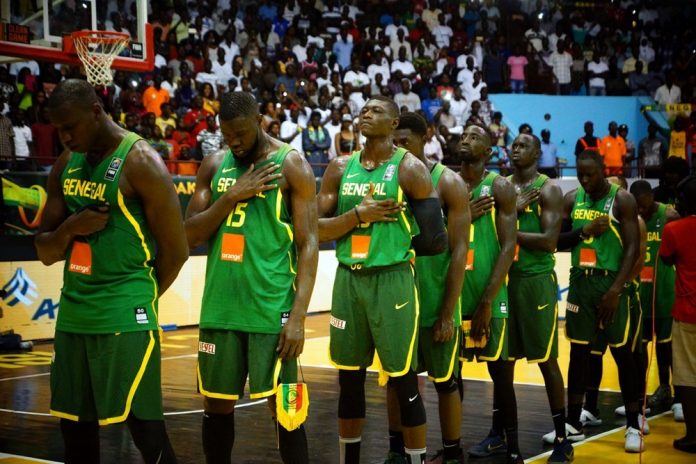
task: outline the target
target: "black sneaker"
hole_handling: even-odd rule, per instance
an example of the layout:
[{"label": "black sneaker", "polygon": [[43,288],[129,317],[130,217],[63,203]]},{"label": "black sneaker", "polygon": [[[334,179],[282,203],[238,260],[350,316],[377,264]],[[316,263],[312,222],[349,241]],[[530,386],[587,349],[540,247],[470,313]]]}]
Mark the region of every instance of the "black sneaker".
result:
[{"label": "black sneaker", "polygon": [[550,463],[569,463],[573,461],[574,457],[574,450],[570,441],[566,439],[560,440],[557,439],[554,445],[554,449],[547,462]]},{"label": "black sneaker", "polygon": [[483,441],[476,445],[475,445],[468,449],[468,454],[474,457],[487,457],[493,455],[506,453],[507,449],[507,445],[504,439],[498,435],[494,430],[490,430],[489,434]]},{"label": "black sneaker", "polygon": [[444,457],[444,451],[445,450],[441,449],[426,462],[429,464],[460,464],[464,463],[463,456],[461,449],[458,458],[445,460]]},{"label": "black sneaker", "polygon": [[671,387],[662,383],[648,399],[648,405],[652,407],[656,407],[662,405],[667,406],[671,405],[672,399]]},{"label": "black sneaker", "polygon": [[506,464],[524,464],[524,459],[521,455],[517,454],[511,454],[507,456]]}]

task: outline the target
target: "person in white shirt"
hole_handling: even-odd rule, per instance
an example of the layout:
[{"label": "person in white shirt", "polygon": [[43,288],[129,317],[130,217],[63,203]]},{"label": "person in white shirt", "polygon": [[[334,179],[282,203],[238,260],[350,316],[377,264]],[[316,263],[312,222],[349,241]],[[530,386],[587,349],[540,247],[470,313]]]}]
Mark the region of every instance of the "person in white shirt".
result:
[{"label": "person in white shirt", "polygon": [[14,115],[11,119],[13,120],[13,125],[15,152],[15,158],[27,158],[33,153],[32,142],[33,141],[31,128],[26,123],[24,110],[17,109]]},{"label": "person in white shirt", "polygon": [[606,95],[606,82],[605,80],[608,74],[609,69],[606,63],[600,59],[599,53],[597,51],[593,51],[593,56],[592,61],[587,64],[587,69],[589,77],[590,96],[602,96]]},{"label": "person in white shirt", "polygon": [[401,84],[401,92],[397,93],[394,97],[394,102],[396,103],[400,110],[404,107],[406,107],[408,111],[415,112],[421,109],[421,100],[418,95],[411,91],[411,82],[407,79],[402,79]]},{"label": "person in white shirt", "polygon": [[543,49],[542,38],[546,37],[546,33],[540,28],[539,20],[535,18],[532,23],[532,27],[525,32],[525,37],[532,45],[537,52],[539,52]]},{"label": "person in white shirt", "polygon": [[404,35],[408,34],[408,28],[404,25],[401,24],[401,18],[398,16],[394,16],[394,23],[390,24],[386,27],[384,31],[385,35],[389,37],[392,41],[396,39],[398,35],[398,31],[402,31]]},{"label": "person in white shirt", "polygon": [[468,116],[468,107],[469,105],[462,95],[462,90],[460,86],[454,86],[454,93],[453,97],[450,101],[450,112],[456,119],[456,126],[463,126]]},{"label": "person in white shirt", "polygon": [[674,75],[672,71],[669,71],[666,76],[665,84],[657,88],[655,95],[655,100],[657,103],[662,105],[680,103],[681,101],[681,88],[674,83]]},{"label": "person in white shirt", "polygon": [[212,64],[211,60],[207,59],[204,62],[204,71],[197,73],[195,79],[196,83],[201,84],[208,83],[212,86],[215,96],[217,96],[218,79],[216,75],[212,71]]},{"label": "person in white shirt", "polygon": [[557,80],[557,94],[564,95],[570,95],[571,89],[571,84],[573,60],[572,56],[567,52],[565,50],[565,40],[559,40],[557,44],[557,51],[553,53],[550,57],[549,63],[552,67]]},{"label": "person in white shirt", "polygon": [[228,91],[232,91],[234,89],[228,89],[228,82],[234,77],[233,74],[231,64],[228,64],[225,59],[226,53],[222,47],[217,47],[217,58],[212,64],[211,71],[216,77],[219,84],[224,86]]},{"label": "person in white shirt", "polygon": [[360,60],[356,55],[353,59],[352,64],[350,70],[344,75],[343,84],[350,84],[353,88],[357,90],[361,90],[365,86],[370,84],[371,80],[368,74],[364,72],[362,67],[360,64]]},{"label": "person in white shirt", "polygon": [[412,61],[413,57],[411,43],[405,40],[405,34],[403,29],[397,29],[397,35],[391,40],[390,47],[394,55],[398,54],[401,47],[404,47],[406,50],[406,58],[408,61]]},{"label": "person in white shirt", "polygon": [[471,56],[466,56],[466,65],[457,75],[457,83],[458,83],[464,86],[469,85],[473,82],[474,78],[473,77],[475,71],[476,71],[474,58]]},{"label": "person in white shirt", "polygon": [[411,62],[406,60],[406,51],[403,46],[399,51],[399,59],[392,62],[391,68],[390,70],[392,74],[399,70],[403,76],[410,79],[415,77],[416,71],[414,66]]},{"label": "person in white shirt", "polygon": [[480,99],[481,95],[481,91],[484,87],[488,87],[486,83],[482,81],[480,71],[474,71],[474,80],[470,84],[466,85],[461,85],[462,90],[464,96],[468,102],[472,102]]},{"label": "person in white shirt", "polygon": [[367,74],[370,79],[372,83],[374,83],[376,74],[381,74],[384,82],[388,82],[391,77],[390,69],[388,60],[385,58],[384,53],[377,45],[375,48],[375,53],[372,59],[372,64],[369,65],[367,69]]},{"label": "person in white shirt", "polygon": [[231,64],[235,56],[240,55],[240,50],[239,46],[235,42],[236,31],[234,27],[229,27],[224,34],[224,39],[219,45],[219,47],[225,50],[225,61],[229,64]]},{"label": "person in white shirt", "polygon": [[439,16],[439,25],[435,26],[432,30],[432,34],[435,39],[436,43],[439,48],[446,47],[450,47],[450,40],[453,35],[453,29],[445,23],[444,14],[441,13]]},{"label": "person in white shirt", "polygon": [[[341,120],[341,115],[338,109],[332,109],[330,116],[330,120],[323,126],[329,134],[329,138],[331,141],[335,141],[335,137],[341,130],[342,125]],[[331,145],[328,152],[329,160],[331,160],[337,157],[337,155],[335,143],[331,143]]]},{"label": "person in white shirt", "polygon": [[639,59],[643,61],[648,64],[655,60],[655,52],[647,38],[642,38],[639,49]]},{"label": "person in white shirt", "polygon": [[433,162],[437,163],[443,161],[444,155],[442,145],[438,137],[437,132],[433,124],[429,124],[427,129],[426,136],[426,142],[423,148],[423,152],[426,158]]},{"label": "person in white shirt", "polygon": [[300,111],[299,107],[293,104],[292,108],[290,110],[290,117],[281,123],[280,130],[280,137],[282,141],[289,144],[300,153],[304,153],[302,143],[302,129],[298,122]]}]

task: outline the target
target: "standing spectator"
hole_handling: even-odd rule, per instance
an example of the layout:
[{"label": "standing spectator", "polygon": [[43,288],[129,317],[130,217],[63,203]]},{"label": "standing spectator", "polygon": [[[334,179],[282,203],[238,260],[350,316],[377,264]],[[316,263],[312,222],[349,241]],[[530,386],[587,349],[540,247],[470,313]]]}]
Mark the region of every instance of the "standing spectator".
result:
[{"label": "standing spectator", "polygon": [[376,51],[372,58],[372,64],[369,65],[367,69],[367,74],[372,82],[374,82],[377,74],[381,74],[385,82],[389,81],[391,77],[390,70],[389,61],[385,58],[384,51],[380,48],[378,51],[376,46]]},{"label": "standing spectator", "polygon": [[[0,111],[0,170],[12,169],[15,159],[15,150],[13,125],[11,120]],[[0,106],[3,102],[3,96],[0,92]]]},{"label": "standing spectator", "polygon": [[583,137],[579,138],[576,144],[574,152],[576,157],[583,151],[588,150],[600,152],[601,140],[597,137],[594,136],[594,127],[592,121],[586,121],[584,124],[584,131],[585,135]]},{"label": "standing spectator", "polygon": [[650,78],[644,71],[642,60],[635,63],[635,70],[628,75],[628,84],[632,96],[650,96],[649,84]]},{"label": "standing spectator", "polygon": [[13,126],[15,150],[15,156],[16,164],[15,169],[20,170],[32,170],[34,164],[29,161],[29,157],[33,155],[32,138],[32,133],[30,128],[26,123],[26,119],[24,110],[16,109],[13,115]]},{"label": "standing spectator", "polygon": [[573,58],[565,49],[565,42],[562,40],[558,40],[557,44],[557,51],[552,54],[550,58],[550,64],[553,68],[553,72],[557,80],[557,94],[564,95],[570,95],[571,89]]},{"label": "standing spectator", "polygon": [[367,73],[365,73],[360,63],[359,57],[355,56],[352,61],[351,68],[345,73],[343,81],[344,84],[350,84],[356,91],[361,90],[365,86],[370,84],[370,78]]},{"label": "standing spectator", "polygon": [[463,86],[470,84],[474,79],[473,75],[476,70],[475,65],[475,61],[473,56],[466,56],[465,67],[458,72],[457,77],[457,83],[459,83]]},{"label": "standing spectator", "polygon": [[351,56],[353,48],[353,37],[348,34],[348,27],[342,23],[339,36],[333,45],[332,52],[336,55],[338,64],[342,69],[346,69],[349,67],[351,60]]},{"label": "standing spectator", "polygon": [[231,64],[226,61],[226,50],[221,46],[217,48],[217,59],[212,62],[211,72],[216,76],[217,83],[229,91],[233,91],[235,89],[228,89],[228,83],[233,77]]},{"label": "standing spectator", "polygon": [[406,59],[406,49],[402,47],[399,49],[398,60],[394,60],[391,65],[390,71],[394,75],[398,70],[402,75],[404,77],[410,79],[414,78],[416,75],[416,70],[414,66],[411,62]]},{"label": "standing spectator", "polygon": [[353,119],[350,114],[344,114],[341,118],[341,130],[334,136],[334,144],[335,150],[338,156],[348,156],[355,151],[361,149],[359,134],[353,132]]},{"label": "standing spectator", "polygon": [[681,102],[681,88],[674,83],[674,73],[670,70],[666,75],[665,84],[657,88],[655,95],[655,101],[659,104],[663,105],[679,103]]},{"label": "standing spectator", "polygon": [[303,152],[302,147],[302,126],[300,123],[300,108],[295,102],[290,106],[289,113],[289,117],[282,122],[280,128],[280,135],[283,142],[288,143],[293,146],[294,149],[301,153]]},{"label": "standing spectator", "polygon": [[38,117],[38,121],[31,125],[32,138],[37,159],[37,163],[48,171],[55,161],[58,154],[58,138],[56,129],[50,122],[48,118],[48,111],[47,107],[43,107],[40,112]]},{"label": "standing spectator", "polygon": [[685,118],[679,116],[674,122],[672,130],[670,134],[670,140],[668,153],[668,157],[676,157],[685,159],[688,163],[686,147],[686,127]]},{"label": "standing spectator", "polygon": [[624,77],[627,84],[629,83],[629,78],[630,74],[636,70],[638,63],[642,63],[641,69],[643,73],[647,73],[647,65],[648,63],[640,59],[638,51],[635,47],[631,52],[631,56],[623,62],[622,73]]},{"label": "standing spectator", "polygon": [[657,125],[651,122],[648,127],[648,136],[641,140],[638,147],[638,154],[639,176],[649,178],[659,178],[663,163],[666,157],[667,152],[664,141],[659,137],[657,137]]},{"label": "standing spectator", "polygon": [[319,112],[313,111],[310,117],[310,122],[307,128],[302,134],[302,143],[305,156],[312,167],[315,177],[322,177],[326,168],[326,164],[329,162],[328,151],[332,141],[327,130],[321,124],[321,116]]},{"label": "standing spectator", "polygon": [[603,157],[606,176],[622,176],[624,162],[626,155],[626,146],[623,138],[618,135],[618,126],[615,121],[611,121],[608,127],[609,134],[603,138],[600,147],[600,153]]},{"label": "standing spectator", "polygon": [[606,95],[606,79],[609,73],[609,67],[602,59],[601,61],[599,53],[596,49],[592,55],[592,60],[587,65],[587,71],[589,79],[589,96],[602,96]]},{"label": "standing spectator", "polygon": [[398,55],[400,48],[404,47],[406,51],[406,57],[408,61],[413,61],[413,56],[411,44],[405,40],[404,35],[405,37],[404,30],[400,28],[397,31],[396,36],[392,38],[390,43],[390,47],[392,51],[392,56]]},{"label": "standing spectator", "polygon": [[492,44],[488,52],[483,59],[482,67],[483,79],[486,83],[491,93],[499,93],[503,91],[504,83],[504,75],[505,61],[496,44]]},{"label": "standing spectator", "polygon": [[161,105],[164,103],[169,102],[170,98],[169,92],[161,87],[162,79],[161,75],[156,75],[152,83],[144,92],[142,96],[142,102],[145,112],[149,112],[153,113],[157,116],[161,116]]},{"label": "standing spectator", "polygon": [[436,42],[438,48],[449,47],[450,45],[450,40],[454,33],[451,27],[446,24],[444,14],[440,12],[439,19],[439,24],[432,29],[431,32]]},{"label": "standing spectator", "polygon": [[623,139],[626,147],[626,163],[624,171],[624,177],[631,177],[635,175],[632,168],[631,163],[635,156],[635,145],[633,141],[628,138],[629,129],[626,124],[621,124],[618,128],[618,132],[619,136]]},{"label": "standing spectator", "polygon": [[480,71],[475,71],[474,76],[474,80],[470,84],[466,85],[462,85],[462,89],[465,97],[467,101],[472,102],[476,101],[481,99],[482,91],[486,87],[486,83],[482,81],[482,77]]},{"label": "standing spectator", "polygon": [[207,127],[198,133],[196,138],[200,145],[200,150],[203,158],[211,155],[222,149],[224,145],[224,139],[222,134],[216,123],[214,116],[208,115],[206,119]]},{"label": "standing spectator", "polygon": [[463,98],[462,94],[462,90],[460,86],[455,86],[453,98],[450,101],[450,112],[456,119],[456,125],[463,127],[467,117],[467,113],[468,105],[467,101]]},{"label": "standing spectator", "polygon": [[524,34],[527,41],[529,41],[536,52],[541,52],[543,47],[542,43],[542,39],[547,37],[546,32],[541,29],[539,20],[535,17],[532,22],[531,28],[527,30]]},{"label": "standing spectator", "polygon": [[[337,109],[332,109],[330,115],[329,120],[324,126],[328,133],[331,144],[328,152],[329,160],[336,158],[338,154],[336,148],[336,144],[334,143],[336,136],[341,130],[342,124],[341,119],[341,115]],[[273,136],[277,139],[279,137]]]},{"label": "standing spectator", "polygon": [[415,112],[421,109],[421,100],[418,95],[411,91],[411,82],[407,79],[401,79],[401,92],[396,94],[394,97],[394,102],[396,103],[400,110],[405,107],[408,109],[406,111]]},{"label": "standing spectator", "polygon": [[509,79],[512,93],[524,93],[525,83],[525,68],[528,63],[527,57],[522,54],[520,44],[515,45],[513,54],[508,58],[507,63],[509,70]]},{"label": "standing spectator", "polygon": [[678,209],[683,219],[669,222],[664,228],[659,254],[661,259],[668,265],[676,265],[675,300],[672,311],[673,318],[672,335],[673,383],[681,398],[686,429],[686,436],[673,441],[674,449],[696,454],[696,366],[693,362],[696,358],[696,299],[696,249],[692,242],[696,229],[696,177],[692,176],[678,184]]},{"label": "standing spectator", "polygon": [[551,178],[558,178],[558,173],[557,167],[558,163],[557,148],[550,140],[550,136],[551,134],[549,129],[543,129],[541,132],[541,155],[538,164],[538,171],[541,173],[546,175]]},{"label": "standing spectator", "polygon": [[426,159],[427,159],[434,163],[438,163],[442,161],[444,157],[444,155],[441,142],[435,126],[432,124],[428,124],[427,130],[425,138],[425,143],[423,147],[423,153]]}]

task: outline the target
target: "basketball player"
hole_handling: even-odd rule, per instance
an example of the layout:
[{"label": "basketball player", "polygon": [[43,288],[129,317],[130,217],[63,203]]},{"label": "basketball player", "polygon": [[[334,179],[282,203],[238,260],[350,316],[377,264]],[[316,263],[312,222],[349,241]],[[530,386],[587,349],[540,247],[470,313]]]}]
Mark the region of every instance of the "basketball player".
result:
[{"label": "basketball player", "polygon": [[511,183],[503,177],[485,170],[485,164],[490,156],[492,142],[491,135],[485,127],[473,124],[465,128],[458,147],[462,161],[460,174],[471,193],[472,228],[470,234],[465,278],[461,296],[463,323],[470,324],[470,332],[465,327],[464,359],[471,361],[475,356],[478,361],[486,361],[494,386],[493,425],[488,437],[468,451],[471,456],[480,457],[506,452],[508,463],[523,463],[518,446],[516,404],[513,385],[514,363],[508,360],[508,299],[506,278],[514,257],[516,240],[516,193]]},{"label": "basketball player", "polygon": [[448,244],[441,208],[428,171],[424,164],[404,149],[394,147],[394,131],[399,123],[399,109],[391,99],[379,96],[370,99],[360,111],[359,128],[367,140],[363,150],[332,161],[325,172],[319,196],[319,232],[321,241],[337,240],[338,267],[333,292],[330,334],[330,360],[339,370],[340,392],[338,410],[340,463],[359,463],[361,436],[365,414],[365,370],[372,363],[374,351],[378,353],[382,367],[397,395],[407,463],[419,464],[425,461],[425,410],[418,389],[416,373],[419,299],[411,260],[417,255],[432,255],[444,252]]},{"label": "basketball player", "polygon": [[99,426],[126,421],[136,445],[147,463],[175,463],[176,459],[166,433],[163,417],[160,375],[160,356],[157,300],[173,282],[188,255],[179,202],[170,176],[159,155],[137,135],[120,128],[106,114],[92,86],[85,81],[70,79],[59,83],[48,101],[49,115],[65,148],[49,175],[47,205],[35,243],[39,258],[46,266],[65,259],[64,275],[51,372],[51,413],[59,418],[65,446],[65,463],[99,463]]},{"label": "basketball player", "polygon": [[512,360],[526,358],[529,363],[537,363],[543,376],[551,409],[555,432],[553,452],[548,461],[554,463],[571,462],[575,451],[565,435],[565,396],[563,378],[557,362],[558,352],[558,328],[557,279],[554,271],[555,259],[554,254],[561,226],[562,206],[562,192],[546,175],[538,173],[538,164],[541,153],[541,143],[535,135],[521,133],[512,144],[511,158],[515,171],[509,178],[518,194],[517,201],[518,228],[517,239],[518,249],[510,270],[508,286],[510,304],[508,357]]},{"label": "basketball player", "polygon": [[[639,253],[632,269],[624,291],[629,302],[630,322],[630,343],[637,370],[640,374],[637,379],[638,403],[643,405],[643,393],[645,389],[645,371],[647,367],[647,357],[642,345],[644,313],[639,293],[640,283],[639,279],[645,261],[647,249],[647,232],[645,223],[639,214],[637,218],[639,230]],[[598,407],[598,396],[603,373],[603,360],[608,344],[606,338],[601,334],[593,340],[590,346],[590,359],[588,367],[585,401],[581,415],[581,425],[586,426],[597,426],[602,424]],[[624,190],[627,190],[627,182],[623,176],[611,176],[606,179],[611,184],[617,185]],[[639,415],[639,424],[644,435],[648,435],[651,431],[644,415]],[[615,408],[615,413],[625,416],[625,405]],[[544,441],[550,442],[548,434],[544,436]],[[645,414],[649,413],[650,409],[646,409]]]},{"label": "basketball player", "polygon": [[[568,422],[566,430],[570,440],[584,438],[580,421],[591,343],[599,336],[605,337],[618,367],[620,388],[627,412],[627,426],[624,449],[629,452],[641,452],[644,446],[638,423],[638,373],[632,353],[630,340],[630,301],[624,287],[630,281],[631,273],[639,255],[639,232],[635,200],[630,194],[607,181],[601,156],[594,151],[583,151],[578,156],[577,170],[580,187],[566,194],[564,200],[564,230],[569,230],[560,236],[558,249],[572,248],[572,262],[566,319],[566,334],[572,343],[568,373]],[[583,231],[595,218],[606,216],[609,230],[597,236],[584,236]]]},{"label": "basketball player", "polygon": [[[440,163],[433,163],[425,157],[423,149],[427,138],[427,123],[423,117],[415,113],[401,113],[399,124],[394,135],[396,144],[414,154],[430,171],[433,184],[439,196],[442,209],[446,214],[449,248],[446,252],[435,256],[416,256],[416,266],[420,297],[419,369],[427,371],[429,377],[433,382],[438,395],[439,413],[443,447],[441,452],[443,464],[460,463],[461,399],[458,386],[460,366],[459,359],[461,312],[460,294],[464,278],[469,232],[471,224],[467,189],[461,177]],[[390,453],[387,462],[400,461],[398,455],[403,455],[403,438],[398,410],[398,399],[394,387],[388,386],[388,401],[390,444]]]},{"label": "basketball player", "polygon": [[[191,249],[208,241],[209,246],[205,284],[201,312],[198,364],[198,389],[204,397],[203,444],[207,464],[230,463],[234,439],[234,409],[248,378],[251,399],[266,398],[275,419],[275,395],[279,382],[292,383],[297,381],[297,357],[302,353],[304,342],[304,321],[316,274],[318,254],[315,182],[312,169],[301,154],[262,131],[257,102],[252,95],[244,92],[230,92],[222,97],[220,114],[221,130],[230,149],[205,158],[198,172],[195,191],[186,213],[186,232]],[[306,463],[308,459],[307,443],[303,425],[290,432],[278,423],[278,441],[282,460],[286,463]]]},{"label": "basketball player", "polygon": [[[645,222],[647,230],[647,251],[644,268],[640,276],[640,298],[643,309],[644,322],[643,329],[643,343],[647,345],[652,339],[654,323],[654,334],[656,338],[656,352],[660,386],[648,400],[648,404],[653,407],[661,405],[672,406],[675,418],[683,417],[680,399],[676,390],[673,403],[670,384],[671,366],[671,334],[672,320],[671,311],[675,297],[674,287],[675,283],[675,267],[665,265],[663,261],[657,259],[662,231],[667,223],[679,219],[679,215],[673,208],[655,201],[651,185],[647,181],[639,180],[632,184],[630,190],[636,201],[639,213]],[[644,345],[645,364],[647,367],[647,347]]]}]

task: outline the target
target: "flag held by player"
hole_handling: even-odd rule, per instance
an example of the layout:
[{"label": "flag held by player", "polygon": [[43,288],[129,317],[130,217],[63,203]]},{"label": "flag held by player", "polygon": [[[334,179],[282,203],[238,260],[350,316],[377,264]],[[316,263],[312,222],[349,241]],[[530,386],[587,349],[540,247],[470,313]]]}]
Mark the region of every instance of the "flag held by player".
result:
[{"label": "flag held by player", "polygon": [[276,394],[276,412],[278,421],[286,430],[291,431],[300,427],[306,420],[308,413],[309,401],[308,388],[305,383],[284,383],[280,385]]}]

